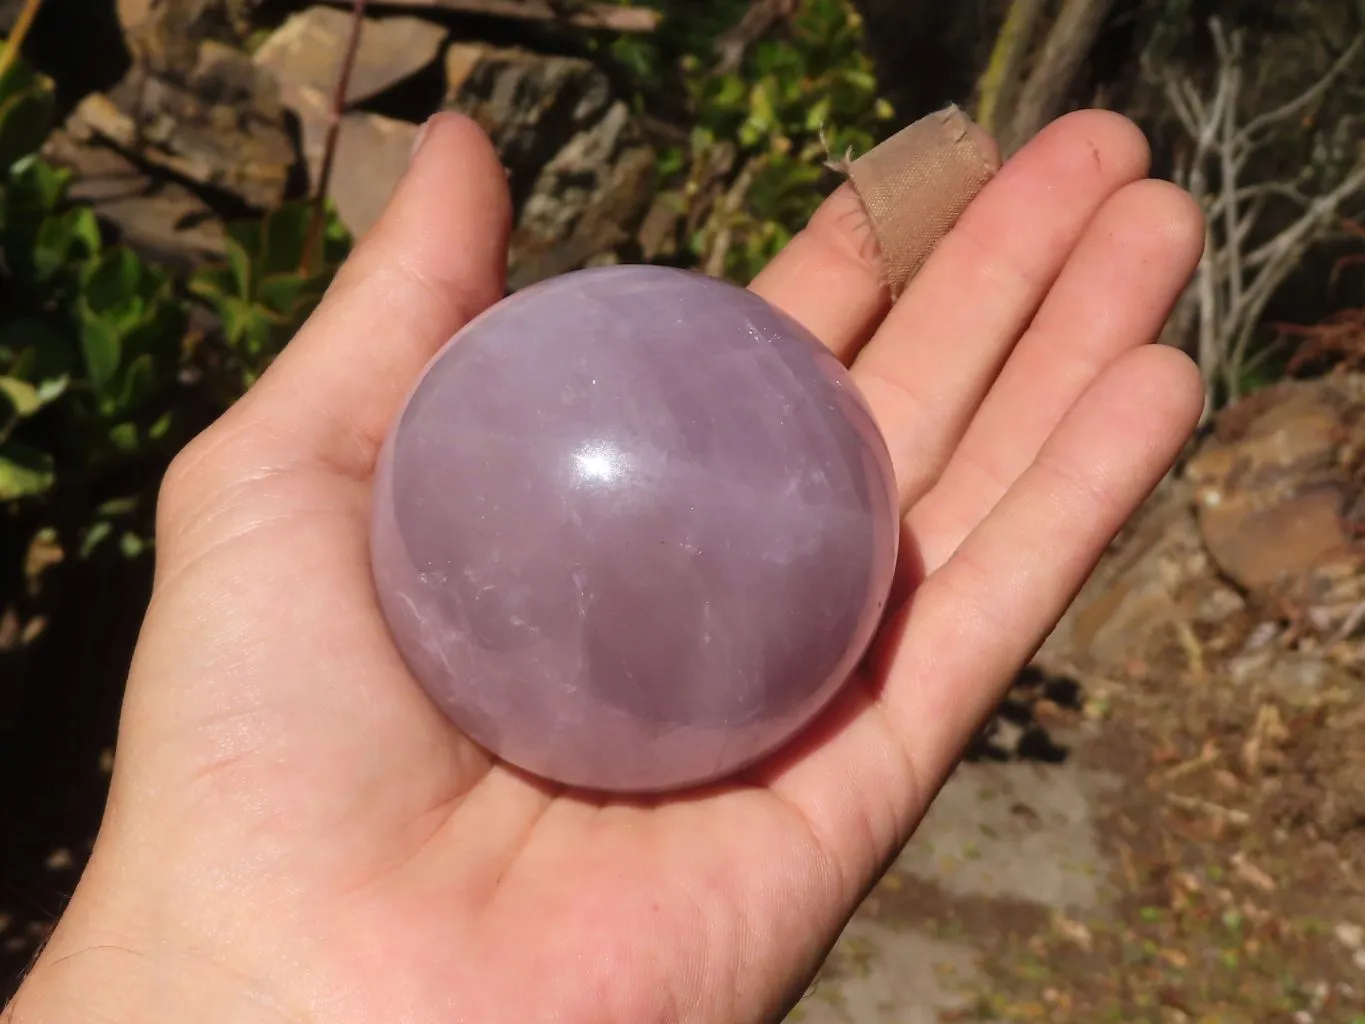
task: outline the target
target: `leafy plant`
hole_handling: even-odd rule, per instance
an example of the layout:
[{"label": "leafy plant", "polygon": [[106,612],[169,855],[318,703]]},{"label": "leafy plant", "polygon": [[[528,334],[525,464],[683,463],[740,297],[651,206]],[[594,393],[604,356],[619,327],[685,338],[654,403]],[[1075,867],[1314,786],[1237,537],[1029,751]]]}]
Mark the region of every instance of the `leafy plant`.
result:
[{"label": "leafy plant", "polygon": [[611,51],[617,62],[641,84],[642,96],[664,91],[657,80],[671,57],[687,100],[690,137],[687,146],[662,152],[659,166],[667,184],[690,200],[718,146],[735,145],[738,171],[727,196],[686,243],[687,257],[744,283],[753,277],[809,218],[821,200],[829,158],[872,148],[896,112],[880,95],[870,59],[864,51],[863,20],[850,0],[800,0],[778,31],[750,47],[735,71],[716,71],[715,41],[722,31],[739,21],[749,4],[724,1],[700,11],[666,0],[651,0],[666,18],[656,39],[617,39]]},{"label": "leafy plant", "polygon": [[0,167],[9,167],[23,157],[38,150],[49,133],[55,109],[55,85],[49,77],[38,72],[10,48],[19,46],[19,39],[0,42]]},{"label": "leafy plant", "polygon": [[185,317],[168,276],[123,247],[105,247],[91,210],[66,203],[70,175],[29,154],[13,166],[0,189],[0,247],[5,252],[8,273],[0,287],[0,387],[8,403],[0,415],[0,501],[41,496],[55,485],[58,473],[82,476],[142,452],[166,435],[170,414],[166,398],[176,382]]},{"label": "leafy plant", "polygon": [[189,281],[190,292],[208,304],[220,318],[227,343],[233,354],[243,387],[250,387],[313,311],[350,248],[350,236],[329,205],[320,253],[312,252],[314,205],[306,201],[281,206],[261,218],[228,224],[226,260],[200,268]]}]

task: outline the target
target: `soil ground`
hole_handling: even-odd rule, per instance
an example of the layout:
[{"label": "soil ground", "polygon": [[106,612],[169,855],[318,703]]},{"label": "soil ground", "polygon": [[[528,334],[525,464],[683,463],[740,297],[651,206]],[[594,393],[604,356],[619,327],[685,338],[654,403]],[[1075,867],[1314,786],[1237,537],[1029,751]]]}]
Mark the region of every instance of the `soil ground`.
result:
[{"label": "soil ground", "polygon": [[855,916],[793,1020],[806,1024],[936,1024],[941,1021],[1178,1022],[1268,1024],[1365,1023],[1365,750],[1356,738],[1365,715],[1365,684],[1348,670],[1297,710],[1206,664],[1195,674],[1179,651],[1160,664],[1136,665],[1120,679],[1085,679],[1086,697],[1078,711],[1037,705],[1068,752],[1064,764],[976,761],[959,768],[907,850]]}]

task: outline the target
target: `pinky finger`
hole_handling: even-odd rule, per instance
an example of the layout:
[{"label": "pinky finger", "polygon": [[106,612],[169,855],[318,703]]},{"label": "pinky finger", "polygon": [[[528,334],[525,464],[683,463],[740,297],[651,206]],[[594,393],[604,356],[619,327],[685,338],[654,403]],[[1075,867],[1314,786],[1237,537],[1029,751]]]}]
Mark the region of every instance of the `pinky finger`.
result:
[{"label": "pinky finger", "polygon": [[1023,475],[942,567],[928,578],[888,632],[881,702],[899,745],[914,768],[919,785],[934,792],[1017,672],[1043,641],[1079,591],[1111,540],[1169,469],[1196,425],[1203,406],[1203,388],[1197,369],[1184,354],[1162,345],[1134,350],[1111,365],[1077,401]]}]

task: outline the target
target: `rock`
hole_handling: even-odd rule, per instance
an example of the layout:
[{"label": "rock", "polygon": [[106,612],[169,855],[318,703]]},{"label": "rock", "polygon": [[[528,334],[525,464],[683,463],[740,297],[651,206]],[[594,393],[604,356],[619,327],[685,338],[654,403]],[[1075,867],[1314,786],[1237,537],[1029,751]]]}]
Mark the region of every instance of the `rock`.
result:
[{"label": "rock", "polygon": [[616,251],[633,238],[651,203],[654,156],[624,102],[615,98],[605,74],[588,61],[477,45],[452,45],[446,57],[448,92],[444,106],[470,115],[490,135],[505,165],[518,214],[513,233],[508,286],[514,290],[539,280],[593,263],[610,261]]},{"label": "rock", "polygon": [[[313,6],[290,19],[258,48],[253,61],[258,69],[279,81],[282,101],[299,119],[303,156],[308,169],[310,188],[316,189],[324,159],[332,94],[350,32],[351,16],[348,12]],[[405,169],[420,126],[373,113],[351,110],[343,116],[328,190],[344,223],[355,236],[365,233],[378,218]],[[363,26],[348,94],[349,104],[364,102],[422,71],[436,60],[448,34],[447,30],[417,17],[368,19]]]},{"label": "rock", "polygon": [[75,177],[70,195],[73,201],[91,204],[97,215],[114,226],[124,242],[151,258],[188,269],[206,258],[217,258],[224,252],[222,226],[210,207],[193,191],[177,183],[153,178],[116,151],[104,145],[79,143],[68,134],[59,130],[46,142],[44,157],[75,172]]},{"label": "rock", "polygon": [[1215,432],[1190,461],[1185,474],[1193,486],[1201,539],[1221,572],[1262,601],[1287,604],[1304,611],[1319,630],[1341,623],[1365,597],[1365,547],[1360,529],[1365,466],[1365,378],[1341,376],[1319,381],[1286,381],[1227,411],[1215,424]]},{"label": "rock", "polygon": [[1241,610],[1245,604],[1235,589],[1219,579],[1203,545],[1192,507],[1191,490],[1185,481],[1171,480],[1159,490],[1135,518],[1127,532],[1102,561],[1043,648],[1066,664],[1077,662],[1112,667],[1149,659],[1154,651],[1175,641],[1179,624],[1220,623]]},{"label": "rock", "polygon": [[[281,84],[285,104],[295,106],[293,92],[299,86],[311,87],[331,97],[351,31],[352,15],[346,11],[325,7],[311,7],[291,17],[259,47],[253,58],[256,64],[271,71]],[[449,34],[446,28],[416,17],[400,17],[364,20],[347,94],[348,105],[366,101],[434,64]]]},{"label": "rock", "polygon": [[446,53],[447,91],[444,106],[462,112],[476,121],[491,138],[507,169],[514,197],[519,203],[530,190],[541,169],[574,135],[591,127],[605,114],[612,101],[611,87],[604,74],[587,60],[538,54],[523,50],[498,48],[480,44],[453,44]]},{"label": "rock", "polygon": [[597,261],[631,240],[650,204],[655,156],[651,148],[640,144],[624,103],[616,103],[597,126],[576,136],[543,170],[523,208],[512,237],[508,284],[513,290]]},{"label": "rock", "polygon": [[[662,14],[643,5],[624,6],[609,0],[576,0],[567,4],[560,0],[371,0],[371,7],[413,7],[439,10],[452,13],[489,16],[526,21],[557,22],[577,28],[600,29],[618,32],[651,33],[661,22]],[[325,0],[329,3],[349,7],[352,0]]]},{"label": "rock", "polygon": [[[1340,375],[1317,381],[1287,381],[1250,398],[1216,417],[1212,434],[1198,445],[1181,475],[1164,483],[1103,560],[1043,648],[1066,664],[1076,660],[1111,667],[1152,660],[1163,647],[1188,643],[1192,632],[1208,632],[1240,615],[1297,622],[1298,628],[1330,637],[1365,625],[1365,393],[1365,376]],[[1298,695],[1320,688],[1286,666],[1274,688]],[[1239,661],[1241,676],[1271,671],[1259,662]]]},{"label": "rock", "polygon": [[157,73],[174,75],[188,73],[197,63],[199,45],[207,40],[235,45],[245,39],[250,30],[249,16],[259,4],[259,0],[116,0],[116,12],[134,63]]},{"label": "rock", "polygon": [[[367,112],[350,112],[342,119],[328,192],[336,206],[338,215],[354,236],[362,235],[375,223],[385,207],[395,185],[406,169],[420,126]],[[300,118],[302,146],[310,177],[310,190],[316,190],[325,148],[330,97],[317,89],[298,87],[293,93],[294,108]]]},{"label": "rock", "polygon": [[198,44],[193,65],[182,75],[167,78],[136,67],[108,94],[93,93],[80,102],[68,120],[67,129],[78,142],[99,139],[156,166],[196,183],[230,192],[253,206],[275,206],[283,197],[296,157],[292,141],[286,130],[278,85],[268,71],[256,67],[246,55],[221,43],[209,41]]},{"label": "rock", "polygon": [[1318,652],[1305,653],[1267,648],[1237,656],[1228,663],[1226,670],[1229,679],[1245,688],[1275,696],[1288,708],[1305,710],[1323,707],[1346,707],[1359,697],[1360,687],[1355,676],[1349,669],[1321,656]]},{"label": "rock", "polygon": [[1354,951],[1365,947],[1365,927],[1351,922],[1339,922],[1333,929],[1334,934],[1338,941],[1348,949]]}]

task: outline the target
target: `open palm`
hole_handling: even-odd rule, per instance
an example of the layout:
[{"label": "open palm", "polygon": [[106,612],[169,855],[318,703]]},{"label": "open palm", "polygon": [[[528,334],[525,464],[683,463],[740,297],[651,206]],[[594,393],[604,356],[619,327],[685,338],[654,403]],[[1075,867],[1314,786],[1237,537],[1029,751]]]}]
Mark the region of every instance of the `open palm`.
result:
[{"label": "open palm", "polygon": [[367,546],[371,473],[381,438],[424,362],[466,321],[501,296],[509,213],[504,174],[480,130],[454,114],[436,118],[381,224],[360,245],[315,316],[253,391],[179,457],[162,492],[156,586],[130,679],[108,813],[89,868],[58,930],[13,1007],[14,1020],[90,1020],[91,999],[105,1000],[97,1019],[329,1022],[715,1022],[776,1020],[799,996],[861,897],[908,838],[977,726],[1062,613],[1112,536],[1171,463],[1202,407],[1198,373],[1180,353],[1151,344],[1201,252],[1200,214],[1178,189],[1148,179],[1144,139],[1120,117],[1090,110],[1059,120],[1005,166],[892,308],[857,198],[841,189],[752,287],[812,329],[851,366],[890,444],[906,516],[902,579],[921,581],[893,605],[865,671],[797,742],[737,780],[648,802],[563,792],[493,762],[440,717],[407,672],[385,629],[370,583]]}]

